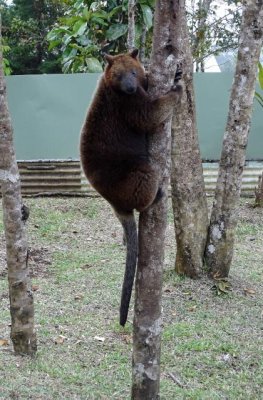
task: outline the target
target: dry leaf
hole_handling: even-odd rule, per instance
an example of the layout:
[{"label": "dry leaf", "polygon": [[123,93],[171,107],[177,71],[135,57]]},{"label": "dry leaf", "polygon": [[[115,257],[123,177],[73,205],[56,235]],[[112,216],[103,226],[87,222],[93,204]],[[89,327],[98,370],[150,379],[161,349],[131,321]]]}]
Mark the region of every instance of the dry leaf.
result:
[{"label": "dry leaf", "polygon": [[55,341],[55,344],[63,344],[66,338],[65,336],[61,335],[60,335],[55,339],[54,343]]},{"label": "dry leaf", "polygon": [[0,339],[0,346],[8,346],[9,345],[9,341],[6,339]]},{"label": "dry leaf", "polygon": [[37,291],[39,289],[39,285],[32,285],[32,291]]},{"label": "dry leaf", "polygon": [[132,335],[128,334],[123,334],[122,337],[123,341],[127,344],[131,344],[132,342]]},{"label": "dry leaf", "polygon": [[105,337],[95,336],[94,339],[98,341],[103,342],[105,341]]},{"label": "dry leaf", "polygon": [[198,305],[195,305],[193,306],[189,308],[188,307],[188,311],[192,312],[196,310],[197,306]]},{"label": "dry leaf", "polygon": [[166,293],[171,293],[172,291],[170,287],[166,286],[167,287],[164,287],[163,291]]},{"label": "dry leaf", "polygon": [[79,294],[75,295],[74,299],[76,300],[80,300],[84,298],[84,295],[82,294]]},{"label": "dry leaf", "polygon": [[254,289],[250,288],[244,288],[244,290],[245,294],[249,294],[252,295],[256,294],[256,291]]},{"label": "dry leaf", "polygon": [[81,266],[81,269],[88,269],[93,267],[93,265],[87,264],[83,264],[85,265]]}]

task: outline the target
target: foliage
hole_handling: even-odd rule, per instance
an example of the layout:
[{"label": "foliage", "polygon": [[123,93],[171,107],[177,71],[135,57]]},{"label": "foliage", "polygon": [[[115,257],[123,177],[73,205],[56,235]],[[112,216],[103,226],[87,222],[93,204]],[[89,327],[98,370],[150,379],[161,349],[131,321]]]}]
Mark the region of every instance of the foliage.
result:
[{"label": "foliage", "polygon": [[216,55],[237,48],[238,42],[238,36],[241,19],[241,4],[236,0],[230,0],[227,2],[208,0],[202,0],[200,1],[191,1],[190,5],[187,9],[187,17],[192,48],[194,61],[197,63],[197,71],[205,59],[211,55]]},{"label": "foliage", "polygon": [[13,74],[30,74],[50,72],[61,72],[58,52],[48,52],[48,44],[46,36],[51,27],[62,13],[64,5],[60,0],[41,0],[37,1],[29,0],[14,0],[10,6],[7,2],[2,0],[0,4],[3,20],[3,24],[2,31],[5,42],[9,49],[5,56],[8,58],[9,66]]},{"label": "foliage", "polygon": [[[258,74],[258,81],[261,89],[263,90],[263,66],[259,61],[258,65],[259,69]],[[258,102],[261,106],[263,109],[263,95],[261,93],[257,92],[255,92],[255,97]]]},{"label": "foliage", "polygon": [[[99,0],[95,1],[91,0],[14,0],[12,5],[8,5],[6,0],[0,0],[3,17],[3,35],[10,49],[6,56],[14,74],[61,72],[61,62],[63,72],[101,71],[103,64],[103,52],[114,54],[126,50],[126,44],[128,17],[128,0],[111,0],[107,1]],[[227,2],[208,0],[187,2],[192,6],[187,8],[189,29],[194,58],[197,64],[202,63],[204,59],[210,55],[236,48],[241,15],[241,9],[236,0],[231,0]],[[149,56],[152,43],[153,10],[156,0],[137,0],[136,15],[136,45],[147,58]],[[209,7],[205,8],[206,3]],[[226,10],[223,14],[222,9]]]},{"label": "foliage", "polygon": [[[49,50],[59,47],[62,54],[63,72],[100,72],[102,69],[103,57],[103,52],[116,53],[123,52],[126,48],[126,39],[128,26],[127,17],[128,1],[111,0],[106,2],[105,1],[79,0],[76,1],[68,0],[68,9],[65,16],[60,18],[57,24],[49,33],[47,37],[50,43]],[[144,24],[149,31],[151,29],[153,16],[151,11],[155,0],[139,0],[138,3],[136,21],[136,46],[140,47],[140,38]]]},{"label": "foliage", "polygon": [[[12,70],[10,66],[10,64],[7,58],[3,57],[3,66],[4,74],[7,76],[11,74]],[[10,51],[10,47],[4,44],[2,40],[1,52],[2,50],[3,55],[4,55]]]},{"label": "foliage", "polygon": [[[122,1],[118,0],[104,1],[100,0],[95,2],[91,0],[64,0],[67,4],[67,11],[65,16],[59,19],[57,24],[47,36],[50,43],[50,49],[59,48],[61,52],[64,72],[100,71],[103,63],[103,53],[108,52],[114,54],[126,50],[128,0]],[[223,2],[204,0],[202,1],[192,1],[191,6],[188,10],[188,22],[194,58],[197,63],[202,63],[204,59],[213,54],[218,54],[223,51],[237,48],[238,33],[241,17],[241,8],[236,0],[229,0],[227,5]],[[136,46],[143,51],[144,42],[143,38],[144,28],[147,32],[146,43],[146,58],[149,54],[152,42],[152,33],[153,11],[155,0],[138,0],[136,11]]]}]

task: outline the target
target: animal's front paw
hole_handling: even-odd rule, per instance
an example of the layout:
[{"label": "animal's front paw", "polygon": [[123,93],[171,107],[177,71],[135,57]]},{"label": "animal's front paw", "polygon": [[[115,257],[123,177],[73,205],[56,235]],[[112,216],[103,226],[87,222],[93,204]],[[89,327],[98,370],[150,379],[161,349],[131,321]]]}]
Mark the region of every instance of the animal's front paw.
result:
[{"label": "animal's front paw", "polygon": [[177,94],[181,94],[183,89],[182,86],[183,85],[177,84],[175,85],[173,85],[171,89],[172,92],[176,92]]}]

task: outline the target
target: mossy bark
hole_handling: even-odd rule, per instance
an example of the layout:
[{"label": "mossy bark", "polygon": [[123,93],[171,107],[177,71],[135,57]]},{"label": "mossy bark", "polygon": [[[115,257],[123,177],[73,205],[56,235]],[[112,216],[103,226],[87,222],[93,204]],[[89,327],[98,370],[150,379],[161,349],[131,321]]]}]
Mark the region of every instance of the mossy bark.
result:
[{"label": "mossy bark", "polygon": [[235,75],[231,93],[227,124],[224,136],[214,203],[212,210],[205,256],[207,266],[211,276],[218,278],[228,277],[233,254],[235,228],[237,223],[237,219],[235,211],[240,197],[243,170],[245,162],[245,157],[251,118],[257,72],[257,64],[262,46],[263,30],[263,4],[262,0],[257,1],[253,0],[247,0],[244,5],[239,41],[239,45]]},{"label": "mossy bark", "polygon": [[36,350],[36,337],[34,329],[34,315],[33,298],[29,275],[29,269],[27,263],[28,254],[25,225],[22,219],[22,205],[20,179],[14,151],[12,128],[7,103],[6,86],[3,72],[2,53],[0,48],[0,179],[2,195],[3,211],[3,215],[6,243],[8,274],[11,321],[11,337],[15,352],[21,354],[33,354]]}]

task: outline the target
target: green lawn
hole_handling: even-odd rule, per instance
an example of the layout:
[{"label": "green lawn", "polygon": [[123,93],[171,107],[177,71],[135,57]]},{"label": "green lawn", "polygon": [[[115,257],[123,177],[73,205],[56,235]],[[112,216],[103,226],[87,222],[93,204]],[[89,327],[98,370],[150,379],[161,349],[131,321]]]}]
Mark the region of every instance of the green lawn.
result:
[{"label": "green lawn", "polygon": [[[0,346],[0,399],[51,399],[126,400],[130,398],[132,341],[132,311],[125,329],[118,326],[119,301],[124,268],[125,250],[122,244],[122,234],[119,224],[108,205],[98,198],[37,198],[25,200],[31,212],[28,224],[28,236],[35,304],[35,320],[38,338],[38,352],[35,358],[13,356],[10,340],[8,346]],[[173,271],[175,250],[171,211],[168,219],[163,294],[163,323],[161,390],[161,400],[187,399],[206,400],[224,399],[229,400],[243,399],[260,400],[263,396],[263,210],[251,208],[243,199],[237,214],[238,222],[235,254],[230,276],[231,290],[228,294],[217,295],[212,282],[205,279],[194,281],[176,276]],[[3,226],[0,221],[0,237],[2,245],[0,251],[0,339],[9,339],[10,321],[7,281],[5,266]]]}]

